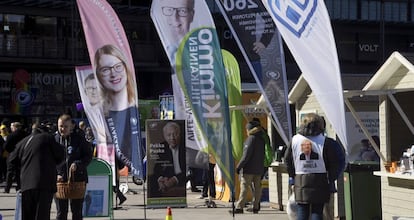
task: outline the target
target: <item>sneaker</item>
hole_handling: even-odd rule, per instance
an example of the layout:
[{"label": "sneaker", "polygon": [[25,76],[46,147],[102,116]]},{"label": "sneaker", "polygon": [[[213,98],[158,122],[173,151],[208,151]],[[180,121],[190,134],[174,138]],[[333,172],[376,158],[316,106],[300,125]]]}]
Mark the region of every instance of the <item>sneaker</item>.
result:
[{"label": "sneaker", "polygon": [[[243,209],[235,209],[234,212],[234,214],[243,214],[243,212],[244,214]],[[233,214],[233,210],[229,210],[229,213],[232,214]]]},{"label": "sneaker", "polygon": [[196,188],[192,188],[191,191],[194,192],[201,192],[201,190]]}]

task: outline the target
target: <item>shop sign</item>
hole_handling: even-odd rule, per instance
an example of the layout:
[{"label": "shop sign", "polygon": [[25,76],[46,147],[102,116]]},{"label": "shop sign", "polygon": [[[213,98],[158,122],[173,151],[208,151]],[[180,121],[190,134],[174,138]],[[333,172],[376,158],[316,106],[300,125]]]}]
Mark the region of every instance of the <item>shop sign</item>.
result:
[{"label": "shop sign", "polygon": [[55,86],[59,85],[59,86],[63,85],[65,88],[68,87],[72,87],[76,81],[75,76],[73,75],[56,74],[48,73],[41,73],[35,72],[33,75],[33,81],[34,85],[39,86]]}]

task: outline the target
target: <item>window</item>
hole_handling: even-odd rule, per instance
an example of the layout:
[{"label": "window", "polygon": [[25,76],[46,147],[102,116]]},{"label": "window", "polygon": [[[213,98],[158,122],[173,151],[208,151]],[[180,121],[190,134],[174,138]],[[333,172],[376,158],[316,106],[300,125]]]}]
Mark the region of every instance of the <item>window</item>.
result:
[{"label": "window", "polygon": [[[383,16],[385,21],[396,22],[410,22],[414,21],[414,17],[409,17],[414,11],[414,0],[340,0],[342,1],[334,0],[326,0],[326,6],[329,12],[331,19],[352,20],[379,21],[381,20]],[[382,15],[381,8],[383,7],[384,11],[384,15]]]}]

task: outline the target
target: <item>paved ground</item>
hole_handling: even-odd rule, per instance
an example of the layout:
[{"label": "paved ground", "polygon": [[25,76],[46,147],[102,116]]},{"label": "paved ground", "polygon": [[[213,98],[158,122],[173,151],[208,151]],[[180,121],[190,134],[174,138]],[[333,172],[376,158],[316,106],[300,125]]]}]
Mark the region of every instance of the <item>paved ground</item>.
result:
[{"label": "paved ground", "polygon": [[[204,200],[196,198],[201,194],[187,190],[187,208],[172,208],[172,220],[185,220],[189,219],[194,220],[210,220],[233,219],[245,220],[249,219],[262,220],[274,219],[283,220],[287,220],[288,218],[286,213],[270,207],[270,204],[266,202],[261,202],[261,210],[258,214],[254,214],[245,211],[244,214],[237,214],[234,218],[228,211],[231,207],[232,203],[215,200],[218,208],[207,208],[204,204]],[[128,199],[122,206],[118,206],[114,211],[114,219],[123,220],[138,219],[161,220],[166,218],[166,208],[158,209],[146,208],[144,204],[144,197],[142,189],[143,187],[130,182],[128,185],[131,190],[136,192],[137,194],[131,192],[125,193]],[[3,193],[3,185],[0,183],[0,213],[4,220],[14,220],[16,200],[15,198],[16,193],[13,187],[9,194]],[[55,219],[56,211],[54,204],[52,204],[51,219]],[[84,218],[87,219],[106,219],[104,218]]]}]

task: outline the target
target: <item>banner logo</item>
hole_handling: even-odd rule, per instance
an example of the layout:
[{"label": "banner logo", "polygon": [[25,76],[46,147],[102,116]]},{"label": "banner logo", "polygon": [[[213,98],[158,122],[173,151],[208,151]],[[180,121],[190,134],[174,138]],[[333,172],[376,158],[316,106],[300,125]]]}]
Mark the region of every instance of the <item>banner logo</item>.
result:
[{"label": "banner logo", "polygon": [[[203,28],[194,30],[184,42],[183,49],[179,51],[177,55],[179,62],[182,60],[177,72],[179,77],[185,84],[192,104],[198,106],[195,110],[202,118],[223,118],[221,111],[222,109],[220,92],[216,84],[215,73],[220,71],[220,65],[215,62],[214,48],[218,48],[220,46],[215,44],[218,40],[213,32],[213,28]],[[185,75],[190,76],[192,77],[186,77]]]},{"label": "banner logo", "polygon": [[30,106],[30,105],[33,101],[34,100],[34,96],[30,91],[26,91],[26,90],[21,89],[17,91],[16,91],[14,99],[21,107],[25,107]]},{"label": "banner logo", "polygon": [[275,18],[292,33],[299,38],[300,38],[303,32],[306,28],[316,9],[317,5],[317,0],[268,0],[268,3]]}]

